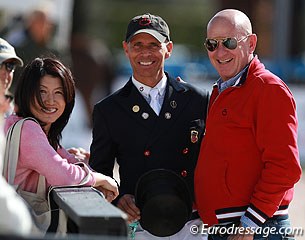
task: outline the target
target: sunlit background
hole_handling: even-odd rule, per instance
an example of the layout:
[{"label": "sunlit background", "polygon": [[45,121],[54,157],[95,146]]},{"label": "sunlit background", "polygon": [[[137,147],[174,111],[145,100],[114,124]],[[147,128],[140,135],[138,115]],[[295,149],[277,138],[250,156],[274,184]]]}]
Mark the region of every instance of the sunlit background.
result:
[{"label": "sunlit background", "polygon": [[[150,13],[162,16],[170,26],[171,38],[174,43],[174,51],[172,56],[166,63],[166,69],[174,76],[179,76],[201,88],[211,89],[213,82],[219,77],[208,61],[203,44],[206,34],[206,25],[209,19],[218,11],[225,8],[235,8],[243,11],[252,19],[253,30],[258,36],[258,43],[256,53],[269,69],[281,77],[291,89],[296,99],[299,122],[299,130],[298,141],[302,164],[305,165],[305,84],[305,0],[152,0],[25,0],[0,0],[0,36],[11,42],[16,48],[17,54],[23,58],[26,63],[35,57],[47,55],[46,50],[57,56],[72,69],[76,81],[77,91],[77,98],[76,105],[69,123],[63,134],[63,143],[64,147],[80,146],[88,150],[91,142],[91,116],[92,108],[95,103],[120,87],[128,80],[131,72],[130,66],[122,50],[122,42],[124,38],[127,25],[132,17],[145,13]],[[43,33],[42,26],[38,28],[38,34],[51,34],[44,42],[30,47],[23,47],[22,36],[26,35],[28,26],[34,10],[39,10],[46,14],[48,22],[47,32]],[[294,225],[304,227],[304,199],[299,197],[294,200],[296,206],[292,210]],[[18,81],[20,70],[15,72],[14,83]],[[299,192],[298,196],[305,196]]]},{"label": "sunlit background", "polygon": [[[71,67],[75,76],[77,87],[79,91],[78,98],[79,105],[83,106],[86,110],[83,118],[90,131],[90,117],[94,103],[115,90],[127,81],[131,71],[130,67],[121,47],[124,38],[127,25],[132,17],[145,13],[150,13],[162,16],[170,26],[171,37],[174,42],[174,51],[172,56],[166,63],[166,70],[175,76],[181,76],[186,81],[192,82],[200,87],[211,89],[212,82],[218,78],[217,74],[209,62],[203,44],[206,33],[206,25],[209,19],[218,11],[224,8],[235,8],[243,11],[251,18],[253,25],[253,30],[258,36],[258,43],[256,53],[270,70],[280,76],[291,88],[297,100],[298,105],[299,129],[299,143],[301,159],[305,158],[305,100],[302,96],[305,82],[305,1],[301,0],[206,0],[92,0],[23,0],[0,0],[0,35],[8,40],[14,45],[18,45],[18,32],[25,28],[27,22],[34,10],[40,9],[46,12],[48,19],[52,24],[51,37],[47,43],[49,49]],[[85,137],[81,138],[72,136],[72,134],[64,138],[65,144],[70,145],[81,144],[88,148],[90,144],[90,133]],[[17,47],[17,53],[27,62],[41,53],[41,49],[26,50]],[[15,83],[18,78],[18,70],[15,75]],[[79,131],[71,131],[79,135]]]}]

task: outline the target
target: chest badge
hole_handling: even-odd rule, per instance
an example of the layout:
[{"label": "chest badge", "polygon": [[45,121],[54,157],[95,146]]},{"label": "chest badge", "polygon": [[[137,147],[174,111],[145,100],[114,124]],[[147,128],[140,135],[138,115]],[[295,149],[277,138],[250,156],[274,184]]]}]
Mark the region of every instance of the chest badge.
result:
[{"label": "chest badge", "polygon": [[132,108],[132,111],[136,113],[139,112],[140,108],[138,105],[134,105]]},{"label": "chest badge", "polygon": [[148,113],[144,112],[142,114],[142,118],[144,119],[148,119],[149,115]]},{"label": "chest badge", "polygon": [[177,106],[177,102],[174,100],[170,102],[170,105],[174,110]]},{"label": "chest badge", "polygon": [[194,130],[192,130],[191,133],[191,142],[194,143],[198,142],[198,133],[199,135],[198,131]]},{"label": "chest badge", "polygon": [[171,113],[167,112],[163,115],[166,117],[164,118],[168,120],[171,119]]}]

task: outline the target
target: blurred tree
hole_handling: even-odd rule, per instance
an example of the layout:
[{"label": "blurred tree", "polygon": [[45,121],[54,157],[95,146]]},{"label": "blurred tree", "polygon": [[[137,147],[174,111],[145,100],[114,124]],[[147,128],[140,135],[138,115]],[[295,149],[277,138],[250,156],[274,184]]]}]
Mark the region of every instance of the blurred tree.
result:
[{"label": "blurred tree", "polygon": [[88,1],[76,0],[74,4],[71,37],[71,49],[72,70],[75,78],[76,86],[82,95],[84,100],[88,116],[91,117],[93,106],[100,99],[111,93],[111,86],[115,76],[115,72],[113,58],[111,52],[103,40],[103,39],[92,36],[88,33],[87,28],[91,25],[90,20],[90,5]]},{"label": "blurred tree", "polygon": [[298,57],[304,57],[305,51],[305,38],[304,34],[305,24],[305,16],[304,12],[305,8],[305,1],[303,0],[293,0],[292,14],[291,35],[291,45],[290,43],[292,57],[293,56]]},{"label": "blurred tree", "polygon": [[77,28],[83,28],[89,35],[98,38],[104,39],[108,46],[112,49],[121,49],[125,34],[126,29],[130,19],[134,16],[149,12],[150,13],[162,16],[169,24],[171,32],[171,36],[175,43],[185,44],[193,47],[202,52],[202,48],[203,36],[205,36],[205,25],[210,17],[212,12],[216,9],[217,1],[209,0],[170,0],[166,1],[160,0],[155,1],[131,0],[127,1],[123,0],[93,0],[89,1],[79,0],[75,0],[75,2],[79,7],[73,11],[79,11],[83,16],[79,16],[79,20],[76,20],[79,26],[74,26]]}]

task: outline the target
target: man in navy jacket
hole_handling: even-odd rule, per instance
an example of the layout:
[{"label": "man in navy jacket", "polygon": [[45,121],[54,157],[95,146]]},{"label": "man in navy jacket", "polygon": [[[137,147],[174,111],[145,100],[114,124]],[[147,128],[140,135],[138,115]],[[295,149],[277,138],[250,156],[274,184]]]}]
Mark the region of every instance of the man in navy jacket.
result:
[{"label": "man in navy jacket", "polygon": [[[133,73],[126,85],[110,96],[95,105],[93,115],[93,141],[90,148],[91,153],[90,164],[92,168],[99,172],[112,176],[114,165],[116,160],[119,166],[120,184],[120,194],[115,202],[118,207],[128,214],[130,222],[140,219],[140,211],[134,201],[134,197],[136,184],[141,175],[153,169],[163,168],[172,170],[183,178],[188,185],[191,193],[193,193],[193,182],[194,170],[197,160],[199,148],[204,129],[204,123],[207,111],[208,95],[206,91],[200,91],[179,79],[175,79],[163,71],[165,59],[169,58],[172,52],[173,44],[170,40],[169,28],[166,23],[161,17],[149,14],[133,17],[129,24],[123,46],[126,55],[130,62]],[[154,236],[141,236],[141,239],[150,239]],[[190,230],[186,227],[185,234],[190,235]],[[156,92],[156,96],[151,96],[152,89]],[[178,239],[183,239],[181,234]]]}]

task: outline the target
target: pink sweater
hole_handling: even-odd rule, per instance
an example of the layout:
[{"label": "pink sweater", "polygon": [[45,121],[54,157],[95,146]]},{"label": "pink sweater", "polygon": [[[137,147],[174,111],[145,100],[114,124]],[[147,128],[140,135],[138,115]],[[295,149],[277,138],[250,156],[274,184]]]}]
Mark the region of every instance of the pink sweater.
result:
[{"label": "pink sweater", "polygon": [[[73,164],[78,161],[75,157],[64,149],[60,147],[56,152],[49,143],[47,138],[40,125],[32,121],[25,121],[21,133],[20,148],[15,180],[15,185],[19,185],[21,189],[32,192],[36,192],[38,182],[39,174],[45,176],[47,183],[47,187],[51,186],[66,185],[71,185],[80,183],[82,179],[86,176],[86,172],[80,166]],[[10,115],[5,122],[5,133],[7,132],[9,127],[21,118],[15,115]],[[95,181],[91,173],[90,181],[85,185],[94,185]]]}]

